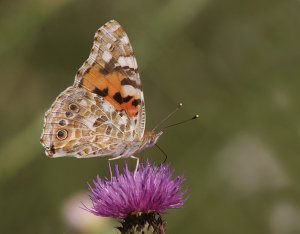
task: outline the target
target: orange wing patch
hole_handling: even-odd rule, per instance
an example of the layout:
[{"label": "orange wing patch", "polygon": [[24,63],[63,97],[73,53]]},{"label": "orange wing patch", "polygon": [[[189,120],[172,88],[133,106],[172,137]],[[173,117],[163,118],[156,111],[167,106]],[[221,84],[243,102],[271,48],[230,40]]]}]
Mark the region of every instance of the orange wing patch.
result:
[{"label": "orange wing patch", "polygon": [[140,106],[141,100],[134,95],[127,95],[125,91],[122,88],[124,81],[129,79],[116,70],[110,73],[102,72],[103,70],[101,66],[96,63],[95,65],[86,71],[81,82],[80,87],[83,87],[88,90],[104,98],[118,110],[124,109],[129,117],[133,117],[137,115],[139,110],[138,106]]}]

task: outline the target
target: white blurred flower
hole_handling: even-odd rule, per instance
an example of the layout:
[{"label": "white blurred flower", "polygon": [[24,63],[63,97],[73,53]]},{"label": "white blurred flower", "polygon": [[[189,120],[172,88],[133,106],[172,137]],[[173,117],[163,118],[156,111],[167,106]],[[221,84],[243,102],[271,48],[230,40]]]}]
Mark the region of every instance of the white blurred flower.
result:
[{"label": "white blurred flower", "polygon": [[289,179],[274,156],[271,151],[259,138],[248,135],[240,135],[229,142],[221,151],[217,156],[217,173],[220,179],[240,194],[253,194],[261,191],[282,189],[289,185],[290,183]]},{"label": "white blurred flower", "polygon": [[82,209],[82,203],[86,204],[91,205],[91,202],[89,198],[88,193],[83,192],[79,192],[74,194],[68,199],[65,202],[62,209],[63,218],[67,226],[72,230],[76,231],[80,233],[88,234],[99,233],[113,233],[115,232],[110,232],[107,230],[112,230],[114,229],[110,218],[98,217]]},{"label": "white blurred flower", "polygon": [[270,222],[269,220],[271,232],[273,234],[291,234],[300,233],[300,210],[295,205],[285,202],[275,205],[275,206],[272,210],[270,216]]}]

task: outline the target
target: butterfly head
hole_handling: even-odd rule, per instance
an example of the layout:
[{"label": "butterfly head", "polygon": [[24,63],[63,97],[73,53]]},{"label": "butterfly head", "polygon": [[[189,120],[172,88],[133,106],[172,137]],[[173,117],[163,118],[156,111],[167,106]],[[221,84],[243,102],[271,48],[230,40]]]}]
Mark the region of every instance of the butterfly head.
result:
[{"label": "butterfly head", "polygon": [[149,132],[145,132],[142,145],[141,147],[142,149],[154,146],[158,140],[159,138],[163,133],[162,131],[158,132],[152,131],[147,131]]}]

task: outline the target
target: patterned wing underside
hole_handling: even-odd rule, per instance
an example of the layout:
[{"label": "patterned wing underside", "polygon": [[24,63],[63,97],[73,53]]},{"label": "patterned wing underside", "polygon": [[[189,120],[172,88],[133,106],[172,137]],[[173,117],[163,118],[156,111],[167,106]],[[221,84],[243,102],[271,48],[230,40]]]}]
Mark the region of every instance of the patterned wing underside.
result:
[{"label": "patterned wing underside", "polygon": [[144,134],[146,116],[145,115],[145,111],[144,98],[136,60],[127,35],[118,22],[112,20],[107,23],[96,32],[94,39],[94,43],[88,58],[77,73],[75,81],[73,86],[79,88],[83,88],[102,97],[112,105],[118,111],[124,110],[129,117],[129,121],[136,129],[134,138],[137,140],[141,140]]},{"label": "patterned wing underside", "polygon": [[135,127],[131,125],[129,119],[124,110],[116,111],[114,107],[103,98],[84,89],[69,87],[62,93],[58,97],[46,114],[41,142],[45,148],[47,155],[56,157],[63,156],[87,157],[106,156],[104,155],[119,156],[124,148],[124,142],[129,141],[133,141],[135,136]]}]

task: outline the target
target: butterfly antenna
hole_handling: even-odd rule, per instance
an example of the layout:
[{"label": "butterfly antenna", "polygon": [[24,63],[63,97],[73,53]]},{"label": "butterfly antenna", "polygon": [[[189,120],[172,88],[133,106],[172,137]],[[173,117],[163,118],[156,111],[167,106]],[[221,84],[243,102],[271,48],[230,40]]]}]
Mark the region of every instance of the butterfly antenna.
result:
[{"label": "butterfly antenna", "polygon": [[181,103],[179,103],[174,111],[173,111],[169,114],[155,126],[152,130],[153,131],[159,127],[160,126],[173,115],[184,105]]},{"label": "butterfly antenna", "polygon": [[195,119],[199,118],[199,115],[197,115],[193,116],[193,117],[183,121],[173,124],[167,126],[162,129],[164,129],[175,126],[188,122]]},{"label": "butterfly antenna", "polygon": [[165,157],[164,161],[160,164],[164,164],[166,161],[168,157],[164,150],[162,150],[161,146],[160,148],[158,144],[155,144],[156,147],[162,152]]}]

